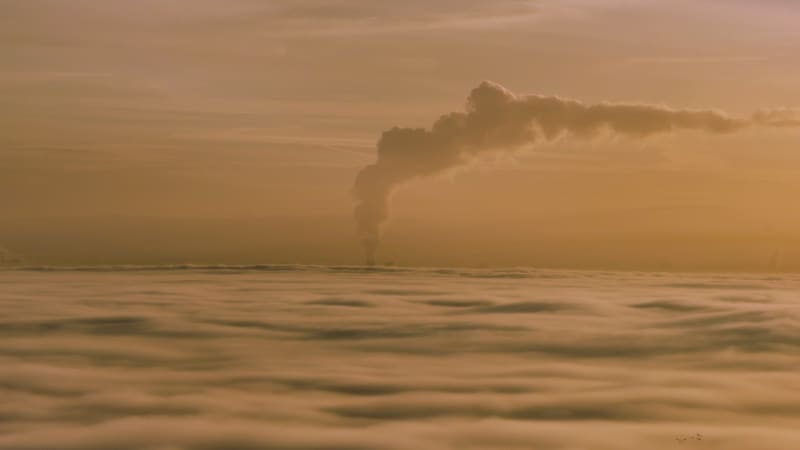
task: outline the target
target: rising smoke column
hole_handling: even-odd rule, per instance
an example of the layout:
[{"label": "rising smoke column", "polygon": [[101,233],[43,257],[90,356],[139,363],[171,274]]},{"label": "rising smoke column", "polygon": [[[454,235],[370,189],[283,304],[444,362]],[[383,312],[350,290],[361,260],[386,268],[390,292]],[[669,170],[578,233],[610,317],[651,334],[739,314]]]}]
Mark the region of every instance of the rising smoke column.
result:
[{"label": "rising smoke column", "polygon": [[374,264],[382,224],[388,219],[389,200],[394,190],[400,185],[416,178],[439,174],[468,163],[481,153],[492,151],[513,151],[540,141],[551,141],[567,134],[580,138],[591,138],[603,132],[632,137],[642,137],[681,130],[695,130],[718,134],[735,132],[751,125],[796,126],[794,110],[761,111],[750,120],[735,119],[713,110],[680,110],[656,105],[603,103],[589,106],[573,100],[538,95],[519,97],[499,85],[486,81],[473,89],[467,100],[466,112],[454,112],[441,116],[430,129],[414,128],[394,128],[384,132],[377,145],[378,161],[363,168],[357,176],[354,187],[355,213],[359,237],[366,251],[367,264]]}]

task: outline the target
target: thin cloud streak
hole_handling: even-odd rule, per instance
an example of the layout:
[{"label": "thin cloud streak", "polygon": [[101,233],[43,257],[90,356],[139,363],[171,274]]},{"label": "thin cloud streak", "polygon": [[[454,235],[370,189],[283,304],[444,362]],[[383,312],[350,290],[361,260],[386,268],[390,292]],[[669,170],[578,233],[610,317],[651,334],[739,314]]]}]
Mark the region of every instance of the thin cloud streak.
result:
[{"label": "thin cloud streak", "polygon": [[625,63],[637,65],[669,65],[674,64],[679,65],[684,64],[688,65],[695,64],[726,64],[749,63],[761,63],[769,61],[769,58],[756,56],[699,56],[695,57],[659,56],[648,56],[648,57],[629,58]]}]

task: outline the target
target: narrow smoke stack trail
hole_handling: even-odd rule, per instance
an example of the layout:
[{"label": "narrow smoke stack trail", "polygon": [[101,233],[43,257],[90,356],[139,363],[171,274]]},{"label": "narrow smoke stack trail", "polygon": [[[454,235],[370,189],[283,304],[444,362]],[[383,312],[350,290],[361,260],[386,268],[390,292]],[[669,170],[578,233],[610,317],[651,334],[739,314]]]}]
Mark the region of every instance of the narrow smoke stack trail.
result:
[{"label": "narrow smoke stack trail", "polygon": [[468,163],[481,153],[515,151],[537,143],[553,141],[565,135],[588,140],[604,133],[635,138],[686,130],[717,134],[733,133],[752,126],[800,127],[800,116],[795,109],[761,110],[748,119],[738,119],[714,110],[698,110],[676,109],[658,105],[607,103],[587,105],[577,101],[551,96],[518,96],[497,84],[485,80],[469,94],[465,112],[455,112],[443,115],[429,129],[396,127],[384,132],[377,145],[377,161],[363,168],[357,176],[354,187],[355,215],[358,235],[365,250],[367,265],[374,265],[382,227],[388,218],[390,197],[398,186],[417,178],[441,174]]}]

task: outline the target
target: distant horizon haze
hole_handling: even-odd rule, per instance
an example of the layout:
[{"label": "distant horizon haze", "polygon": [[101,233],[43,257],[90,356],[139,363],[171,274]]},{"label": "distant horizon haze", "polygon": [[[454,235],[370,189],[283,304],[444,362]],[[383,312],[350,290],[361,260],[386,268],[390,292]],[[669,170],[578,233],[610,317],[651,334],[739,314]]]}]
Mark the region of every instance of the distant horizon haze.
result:
[{"label": "distant horizon haze", "polygon": [[[385,247],[377,263],[404,266],[506,267],[519,266],[572,269],[681,271],[800,271],[800,233],[789,229],[774,229],[730,210],[696,207],[613,210],[538,219],[476,220],[461,223],[455,231],[451,223],[433,220],[396,218],[387,226]],[[358,265],[363,263],[363,255],[355,237],[350,216],[293,216],[234,218],[129,217],[125,216],[0,219],[0,234],[7,237],[6,249],[23,263],[33,265],[67,265],[274,264]],[[676,213],[688,210],[694,213],[685,215]],[[503,228],[503,234],[495,231],[498,226]]]}]

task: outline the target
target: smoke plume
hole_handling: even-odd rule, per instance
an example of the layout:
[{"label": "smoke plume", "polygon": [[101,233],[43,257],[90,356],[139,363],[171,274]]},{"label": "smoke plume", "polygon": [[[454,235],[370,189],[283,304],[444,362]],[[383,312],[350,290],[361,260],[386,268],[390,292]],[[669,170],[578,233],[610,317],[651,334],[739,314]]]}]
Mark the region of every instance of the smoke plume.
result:
[{"label": "smoke plume", "polygon": [[357,176],[354,187],[355,211],[359,237],[365,249],[368,264],[373,264],[380,238],[381,225],[388,219],[390,197],[396,187],[416,178],[439,174],[468,163],[481,153],[493,151],[513,151],[541,141],[552,141],[566,135],[582,138],[592,138],[604,132],[623,136],[642,137],[681,130],[693,130],[718,134],[735,132],[752,125],[773,126],[798,126],[798,117],[793,110],[760,111],[749,120],[732,118],[723,113],[711,110],[682,110],[656,105],[603,103],[592,105],[557,97],[535,95],[519,97],[498,84],[486,81],[474,88],[468,98],[465,112],[454,112],[441,116],[429,129],[396,127],[384,132],[377,145],[378,161],[363,168]]}]

